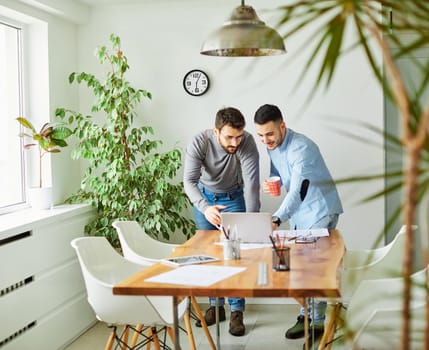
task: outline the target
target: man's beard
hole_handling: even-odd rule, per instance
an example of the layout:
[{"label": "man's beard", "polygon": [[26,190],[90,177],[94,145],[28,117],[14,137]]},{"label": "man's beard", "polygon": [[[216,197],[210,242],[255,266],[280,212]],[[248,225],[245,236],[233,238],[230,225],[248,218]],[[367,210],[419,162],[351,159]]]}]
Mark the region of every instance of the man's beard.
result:
[{"label": "man's beard", "polygon": [[236,153],[238,147],[230,146],[224,147],[223,145],[223,149],[228,153],[232,154]]}]

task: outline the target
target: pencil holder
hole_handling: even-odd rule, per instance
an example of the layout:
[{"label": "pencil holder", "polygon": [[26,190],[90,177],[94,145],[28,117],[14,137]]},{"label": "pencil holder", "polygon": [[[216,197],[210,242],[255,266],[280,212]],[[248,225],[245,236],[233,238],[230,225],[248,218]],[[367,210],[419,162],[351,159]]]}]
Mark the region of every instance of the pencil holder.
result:
[{"label": "pencil holder", "polygon": [[277,248],[272,248],[272,269],[276,271],[286,271],[290,270],[290,247],[285,247],[279,248],[281,247]]},{"label": "pencil holder", "polygon": [[224,240],[223,243],[223,254],[224,260],[230,260],[234,258],[233,249],[233,241],[231,240]]},{"label": "pencil holder", "polygon": [[237,260],[241,259],[241,249],[240,247],[241,239],[237,238],[239,239],[236,239],[232,240],[232,247],[233,257],[236,261]]}]

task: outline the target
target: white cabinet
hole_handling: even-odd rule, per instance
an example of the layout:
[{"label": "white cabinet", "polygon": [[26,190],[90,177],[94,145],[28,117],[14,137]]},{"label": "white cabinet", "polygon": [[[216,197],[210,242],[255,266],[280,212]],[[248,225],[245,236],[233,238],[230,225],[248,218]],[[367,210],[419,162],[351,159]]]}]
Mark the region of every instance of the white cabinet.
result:
[{"label": "white cabinet", "polygon": [[72,239],[83,235],[84,226],[95,216],[93,211],[88,205],[63,205],[50,210],[27,210],[0,217],[0,350],[16,350],[37,349],[52,350],[61,349],[96,321],[95,316],[86,299],[86,292],[76,254],[70,245]]}]

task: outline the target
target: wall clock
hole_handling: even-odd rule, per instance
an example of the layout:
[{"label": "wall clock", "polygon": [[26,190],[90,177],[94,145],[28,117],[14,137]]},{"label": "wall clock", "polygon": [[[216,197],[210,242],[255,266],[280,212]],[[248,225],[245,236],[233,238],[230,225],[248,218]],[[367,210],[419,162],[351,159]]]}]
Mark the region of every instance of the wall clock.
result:
[{"label": "wall clock", "polygon": [[194,69],[185,74],[183,81],[183,87],[187,93],[193,96],[200,96],[207,92],[210,84],[208,76],[206,73],[200,70]]}]

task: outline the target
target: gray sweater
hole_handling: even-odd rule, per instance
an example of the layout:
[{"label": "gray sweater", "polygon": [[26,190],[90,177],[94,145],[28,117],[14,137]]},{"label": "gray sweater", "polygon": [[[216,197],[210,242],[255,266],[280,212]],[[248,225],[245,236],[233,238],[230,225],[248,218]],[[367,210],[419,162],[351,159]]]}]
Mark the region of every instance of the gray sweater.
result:
[{"label": "gray sweater", "polygon": [[184,169],[184,189],[193,204],[203,213],[208,206],[208,203],[202,195],[198,187],[198,182],[209,190],[216,193],[224,193],[237,189],[238,185],[243,185],[247,212],[258,212],[260,208],[260,188],[259,165],[259,155],[254,138],[251,134],[245,131],[241,142],[235,154],[231,154],[227,152],[220,146],[212,129],[207,129],[194,136],[186,149]]}]

